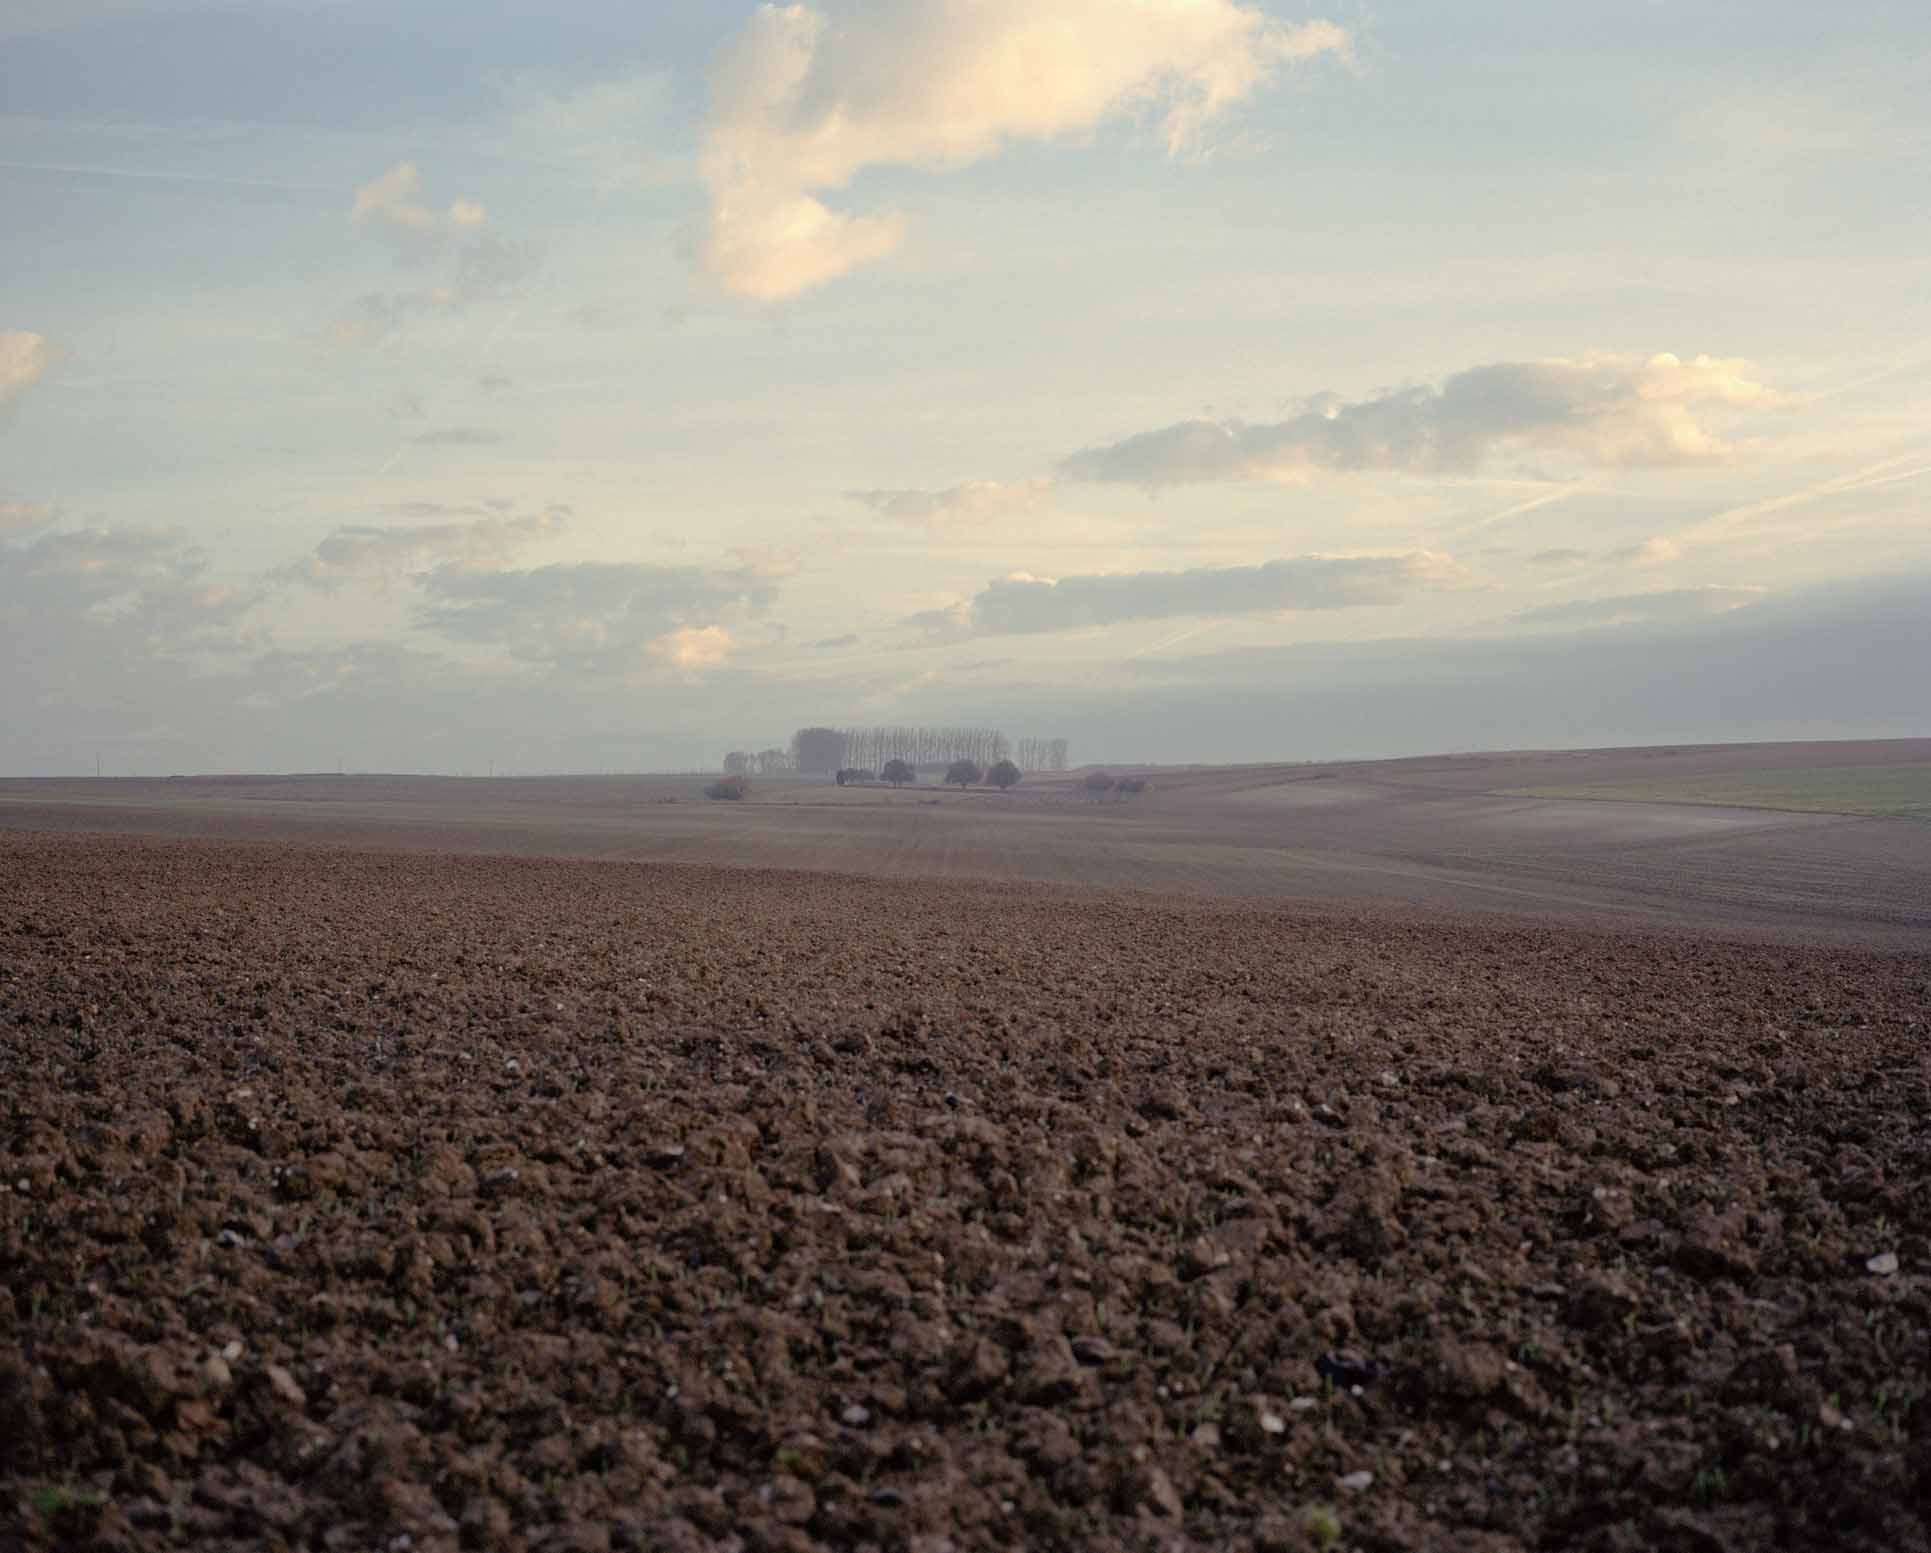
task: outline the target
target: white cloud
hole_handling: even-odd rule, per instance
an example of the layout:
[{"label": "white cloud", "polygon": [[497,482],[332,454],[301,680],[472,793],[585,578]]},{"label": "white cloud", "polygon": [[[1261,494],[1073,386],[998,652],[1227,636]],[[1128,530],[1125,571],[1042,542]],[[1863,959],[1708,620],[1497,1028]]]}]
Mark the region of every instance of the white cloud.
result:
[{"label": "white cloud", "polygon": [[375,344],[398,333],[413,319],[458,313],[475,303],[511,297],[536,266],[536,252],[526,245],[509,243],[485,230],[488,218],[483,204],[459,197],[440,213],[419,201],[420,174],[414,164],[405,161],[358,190],[350,211],[354,226],[379,232],[391,243],[404,269],[425,274],[428,283],[403,290],[367,292],[345,307],[325,330],[330,343],[347,346]]},{"label": "white cloud", "polygon": [[1398,604],[1418,590],[1457,585],[1465,575],[1449,557],[1429,551],[1374,555],[1306,555],[1246,567],[1202,568],[1178,572],[1101,573],[1050,579],[1018,573],[994,581],[971,599],[949,609],[920,613],[907,621],[940,638],[1036,633],[1175,617],[1221,617]]},{"label": "white cloud", "polygon": [[417,202],[421,176],[414,163],[403,162],[358,190],[351,211],[351,221],[358,226],[372,226],[390,235],[407,254],[420,254],[426,247],[437,246],[454,231],[479,227],[487,217],[483,205],[460,197],[441,214]]},{"label": "white cloud", "polygon": [[[562,532],[566,520],[560,511],[554,509],[524,518],[486,517],[464,522],[422,523],[390,528],[362,525],[340,526],[323,539],[310,555],[274,574],[276,578],[331,590],[351,578],[402,574],[441,562],[476,567],[501,564],[526,545]],[[441,510],[436,503],[409,504],[404,509],[426,516]]]},{"label": "white cloud", "polygon": [[979,525],[1035,509],[1054,485],[1048,478],[1014,482],[974,481],[939,490],[905,489],[849,490],[847,496],[883,517],[904,524],[936,530]]},{"label": "white cloud", "polygon": [[729,661],[736,644],[730,632],[719,626],[680,628],[666,634],[650,644],[648,650],[652,656],[685,673],[721,666]]},{"label": "white cloud", "polygon": [[690,671],[723,662],[735,645],[728,628],[763,614],[778,598],[778,580],[756,566],[716,569],[625,563],[556,564],[529,570],[482,570],[446,563],[417,576],[427,600],[417,616],[420,627],[448,639],[504,647],[513,657],[547,666],[594,672],[625,672],[655,661]]},{"label": "white cloud", "polygon": [[1637,544],[1610,552],[1604,559],[1642,569],[1647,569],[1671,563],[1681,558],[1683,551],[1681,544],[1667,537],[1656,536]]},{"label": "white cloud", "polygon": [[1572,601],[1518,611],[1508,617],[1512,625],[1577,629],[1614,626],[1664,624],[1694,620],[1722,614],[1757,603],[1766,593],[1761,587],[1708,586]]},{"label": "white cloud", "polygon": [[43,376],[58,357],[58,353],[40,333],[21,330],[0,330],[0,420],[4,420],[18,402]]},{"label": "white cloud", "polygon": [[1646,359],[1601,355],[1480,366],[1451,376],[1442,386],[1402,389],[1352,404],[1324,395],[1295,417],[1275,423],[1199,420],[1178,423],[1074,454],[1061,468],[1071,478],[1148,487],[1235,481],[1301,482],[1322,475],[1378,471],[1424,474],[1470,474],[1501,452],[1516,450],[1566,454],[1589,466],[1662,467],[1721,463],[1739,450],[1702,422],[1705,410],[1757,410],[1788,404],[1789,398],[1747,377],[1742,361],[1661,354]]},{"label": "white cloud", "polygon": [[85,642],[105,651],[169,654],[234,651],[245,643],[235,632],[239,617],[257,602],[257,592],[211,579],[207,554],[171,532],[141,529],[81,529],[50,532],[27,538],[0,551],[0,634],[21,656],[37,656],[58,667],[65,651]]},{"label": "white cloud", "polygon": [[763,4],[722,52],[716,64],[702,169],[713,199],[701,257],[725,291],[758,301],[782,301],[892,252],[905,237],[901,217],[836,211],[816,195],[845,188],[868,166],[957,167],[988,157],[1012,142],[1050,140],[1085,133],[1116,117],[1135,113],[1153,121],[1172,154],[1189,149],[1212,119],[1256,94],[1290,61],[1347,49],[1346,33],[1326,21],[1292,26],[1232,0],[829,0],[824,6]]}]

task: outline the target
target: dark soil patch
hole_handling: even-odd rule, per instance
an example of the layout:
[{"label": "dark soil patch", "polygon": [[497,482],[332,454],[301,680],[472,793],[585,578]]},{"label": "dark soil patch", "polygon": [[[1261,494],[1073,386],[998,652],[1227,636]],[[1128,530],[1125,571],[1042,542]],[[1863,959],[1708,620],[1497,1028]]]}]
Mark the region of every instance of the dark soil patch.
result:
[{"label": "dark soil patch", "polygon": [[1931,1067],[1931,958],[1596,934],[1437,916],[1321,913],[1025,887],[0,834],[0,1546],[642,1549],[1241,1548],[1364,1547],[1931,1547]]}]

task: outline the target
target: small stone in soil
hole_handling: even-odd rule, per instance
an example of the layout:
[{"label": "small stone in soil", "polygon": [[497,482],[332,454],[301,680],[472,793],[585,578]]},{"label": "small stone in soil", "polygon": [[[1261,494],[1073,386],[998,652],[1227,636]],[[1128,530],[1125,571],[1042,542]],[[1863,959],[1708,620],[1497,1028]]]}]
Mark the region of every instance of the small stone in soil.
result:
[{"label": "small stone in soil", "polygon": [[1371,1486],[1374,1480],[1374,1473],[1364,1470],[1359,1470],[1342,1477],[1337,1481],[1342,1489],[1352,1492],[1364,1491]]},{"label": "small stone in soil", "polygon": [[1866,1262],[1867,1271],[1876,1276],[1886,1277],[1896,1274],[1900,1265],[1898,1256],[1893,1252],[1885,1252],[1870,1257]]},{"label": "small stone in soil", "polygon": [[1387,1365],[1376,1361],[1352,1359],[1331,1351],[1320,1356],[1314,1366],[1317,1374],[1339,1387],[1350,1388],[1365,1387],[1385,1378],[1390,1373]]},{"label": "small stone in soil", "polygon": [[270,1364],[266,1369],[266,1375],[270,1388],[279,1398],[295,1407],[303,1407],[306,1403],[306,1396],[289,1371],[280,1365]]}]

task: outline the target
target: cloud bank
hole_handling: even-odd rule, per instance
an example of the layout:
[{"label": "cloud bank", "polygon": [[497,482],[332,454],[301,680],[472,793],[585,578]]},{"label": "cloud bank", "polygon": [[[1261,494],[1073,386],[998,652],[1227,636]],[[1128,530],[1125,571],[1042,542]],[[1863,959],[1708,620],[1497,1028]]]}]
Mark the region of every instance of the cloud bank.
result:
[{"label": "cloud bank", "polygon": [[1215,617],[1392,605],[1425,588],[1455,584],[1461,571],[1450,558],[1430,551],[1394,555],[1316,555],[1279,559],[1256,566],[1074,576],[1053,580],[1018,574],[994,581],[973,598],[952,609],[920,613],[907,621],[939,638],[1027,634],[1177,617]]},{"label": "cloud bank", "polygon": [[846,188],[864,169],[881,166],[958,167],[986,158],[1012,142],[1063,139],[1132,113],[1151,120],[1172,154],[1187,150],[1214,118],[1255,95],[1289,62],[1347,49],[1347,34],[1327,21],[1290,25],[1231,0],[827,0],[822,4],[762,5],[716,60],[702,168],[712,199],[701,261],[725,292],[761,302],[783,301],[893,252],[905,238],[903,218],[835,210],[816,195]]},{"label": "cloud bank", "polygon": [[1393,756],[1459,750],[1924,736],[1921,664],[1931,661],[1931,574],[1775,593],[1749,608],[1603,630],[1552,631],[1453,639],[1403,639],[1234,650],[1179,659],[1135,659],[1113,685],[1041,686],[1025,697],[1006,686],[982,705],[955,695],[949,709],[964,719],[995,711],[1017,722],[1060,729],[1093,758],[1241,761]]},{"label": "cloud bank", "polygon": [[1403,389],[1353,403],[1322,395],[1297,416],[1277,423],[1201,420],[1181,422],[1079,452],[1063,462],[1062,473],[1071,479],[1160,487],[1221,482],[1303,482],[1320,475],[1359,473],[1471,474],[1506,450],[1565,454],[1587,465],[1606,468],[1669,467],[1722,463],[1739,450],[1704,423],[1706,410],[1759,410],[1786,404],[1786,397],[1746,376],[1748,363],[1700,356],[1688,361],[1663,353],[1644,360],[1606,354],[1479,366],[1452,376],[1442,386]]}]

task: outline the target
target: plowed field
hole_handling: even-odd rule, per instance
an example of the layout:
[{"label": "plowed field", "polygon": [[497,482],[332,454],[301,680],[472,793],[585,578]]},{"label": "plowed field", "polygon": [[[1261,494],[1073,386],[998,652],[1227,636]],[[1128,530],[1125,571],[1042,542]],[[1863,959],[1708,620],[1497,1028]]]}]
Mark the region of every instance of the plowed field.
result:
[{"label": "plowed field", "polygon": [[1931,1547],[1931,952],[1738,942],[1396,906],[1312,907],[1056,887],[0,830],[0,1547],[456,1549],[1434,1548]]}]

